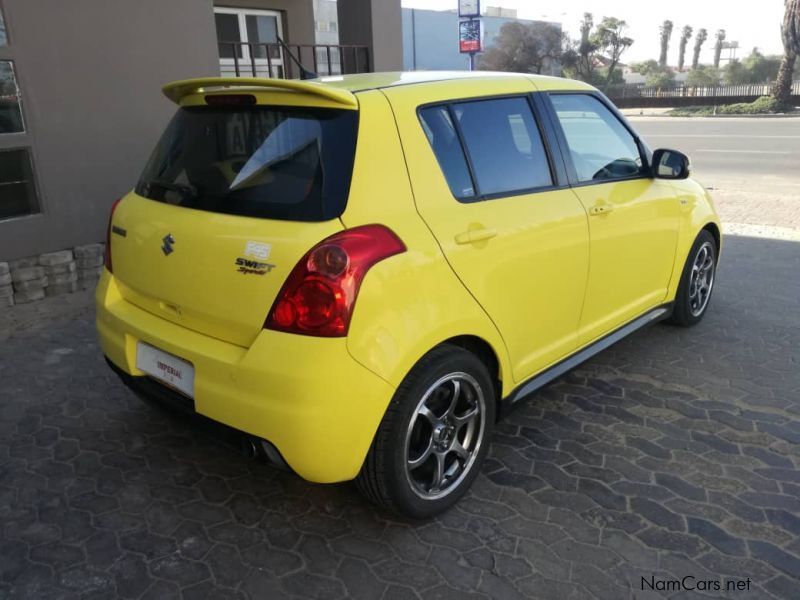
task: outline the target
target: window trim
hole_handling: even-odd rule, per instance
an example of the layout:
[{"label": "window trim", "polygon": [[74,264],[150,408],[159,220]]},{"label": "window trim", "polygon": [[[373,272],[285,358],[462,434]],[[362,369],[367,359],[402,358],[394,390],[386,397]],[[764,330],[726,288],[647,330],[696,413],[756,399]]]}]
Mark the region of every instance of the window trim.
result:
[{"label": "window trim", "polygon": [[0,0],[0,20],[4,24],[5,40],[5,44],[0,44],[0,51],[10,48],[12,46],[12,42],[11,35],[9,29],[8,20],[6,16],[6,12],[4,9],[2,0]]},{"label": "window trim", "polygon": [[[14,132],[0,132],[0,140],[18,140],[23,136],[27,136],[29,133],[28,126],[23,99],[23,94],[18,72],[15,62],[12,58],[5,58],[0,53],[0,62],[8,62],[10,66],[11,72],[15,86],[22,130]],[[6,148],[6,145],[0,145],[0,149]]]},{"label": "window trim", "polygon": [[10,222],[26,219],[44,216],[42,197],[35,166],[35,159],[32,146],[28,145],[15,145],[17,146],[0,147],[0,155],[7,152],[20,151],[24,151],[26,154],[31,174],[31,179],[7,183],[14,184],[29,183],[33,190],[34,198],[31,212],[7,217],[0,217],[0,226]]},{"label": "window trim", "polygon": [[[611,183],[648,179],[652,179],[650,165],[652,157],[652,152],[624,117],[608,98],[598,91],[578,90],[554,90],[541,93],[545,97],[543,103],[553,125],[555,137],[560,148],[560,152],[565,164],[570,187],[574,188]],[[557,95],[578,95],[589,96],[599,101],[624,128],[632,137],[637,146],[642,164],[640,173],[631,176],[595,181],[579,181],[577,174],[577,170],[571,156],[567,139],[550,96]]]},{"label": "window trim", "polygon": [[[460,204],[470,204],[505,198],[509,198],[563,189],[570,186],[564,170],[559,168],[564,166],[557,160],[550,137],[552,133],[545,122],[546,115],[542,112],[534,98],[540,92],[522,92],[518,93],[477,96],[472,96],[461,98],[451,98],[446,100],[430,102],[418,105],[416,109],[417,118],[424,137],[428,140],[422,125],[422,111],[429,108],[445,107],[454,126],[464,156],[475,193],[471,196],[467,196],[460,198],[454,195],[439,162],[432,145],[428,142],[440,171],[453,198]],[[461,127],[454,113],[454,105],[485,101],[510,99],[521,98],[526,100],[538,132],[541,139],[552,181],[552,185],[486,194],[481,194],[471,156],[466,145]]]}]

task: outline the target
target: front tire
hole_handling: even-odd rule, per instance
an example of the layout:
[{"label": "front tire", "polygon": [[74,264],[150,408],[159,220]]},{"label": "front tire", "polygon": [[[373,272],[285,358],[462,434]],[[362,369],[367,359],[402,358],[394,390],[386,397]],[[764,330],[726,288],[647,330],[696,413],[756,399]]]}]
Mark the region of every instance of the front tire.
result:
[{"label": "front tire", "polygon": [[479,472],[488,449],[495,419],[495,388],[487,367],[473,354],[457,346],[445,344],[431,351],[418,362],[398,388],[382,421],[356,483],[359,489],[369,500],[394,512],[414,518],[428,518],[442,512],[457,502],[470,486]]},{"label": "front tire", "polygon": [[702,230],[696,239],[689,254],[682,273],[673,309],[673,313],[668,322],[685,327],[693,326],[701,321],[707,310],[715,280],[718,248],[715,239],[708,230]]}]

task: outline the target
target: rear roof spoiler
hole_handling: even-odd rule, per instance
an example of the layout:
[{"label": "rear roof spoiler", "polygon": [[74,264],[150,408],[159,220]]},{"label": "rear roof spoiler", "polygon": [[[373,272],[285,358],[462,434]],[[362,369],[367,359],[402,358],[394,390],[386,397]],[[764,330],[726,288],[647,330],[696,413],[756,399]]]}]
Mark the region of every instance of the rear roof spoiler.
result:
[{"label": "rear roof spoiler", "polygon": [[358,103],[353,93],[349,91],[324,84],[315,82],[279,79],[234,77],[225,78],[220,77],[200,78],[171,82],[162,88],[164,95],[173,102],[178,103],[186,96],[197,93],[212,92],[253,88],[289,91],[318,96],[348,107],[357,107]]}]

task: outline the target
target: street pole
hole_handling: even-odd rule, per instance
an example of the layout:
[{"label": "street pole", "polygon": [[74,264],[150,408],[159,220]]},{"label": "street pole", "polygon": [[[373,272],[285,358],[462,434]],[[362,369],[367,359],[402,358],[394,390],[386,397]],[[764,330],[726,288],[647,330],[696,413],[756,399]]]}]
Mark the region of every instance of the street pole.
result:
[{"label": "street pole", "polygon": [[470,51],[469,56],[469,63],[470,71],[474,71],[474,67],[475,53]]}]

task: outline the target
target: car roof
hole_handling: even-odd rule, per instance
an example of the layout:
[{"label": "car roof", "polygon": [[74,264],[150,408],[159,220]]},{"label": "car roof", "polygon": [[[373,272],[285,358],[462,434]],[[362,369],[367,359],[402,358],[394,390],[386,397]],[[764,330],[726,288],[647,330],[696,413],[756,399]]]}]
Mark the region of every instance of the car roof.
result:
[{"label": "car roof", "polygon": [[590,91],[596,89],[581,81],[532,74],[480,71],[415,71],[410,72],[382,72],[329,76],[305,80],[294,80],[251,77],[211,77],[174,81],[163,87],[163,92],[171,101],[181,104],[200,94],[211,93],[229,93],[233,89],[303,94],[314,96],[319,100],[330,103],[335,106],[357,109],[358,105],[355,94],[369,90],[392,88],[403,86],[419,86],[447,82],[470,82],[470,92],[491,94],[500,82],[504,82],[529,80],[540,91],[562,90],[567,91]]},{"label": "car roof", "polygon": [[387,88],[399,86],[418,85],[437,82],[470,79],[476,82],[490,85],[493,81],[512,78],[526,78],[532,81],[539,90],[594,90],[592,86],[580,81],[541,75],[503,72],[483,71],[398,71],[396,72],[381,72],[325,76],[309,80],[355,93],[375,89]]}]

